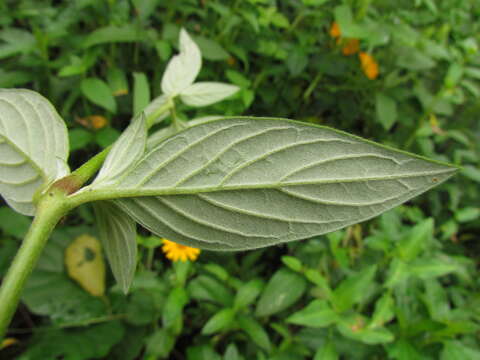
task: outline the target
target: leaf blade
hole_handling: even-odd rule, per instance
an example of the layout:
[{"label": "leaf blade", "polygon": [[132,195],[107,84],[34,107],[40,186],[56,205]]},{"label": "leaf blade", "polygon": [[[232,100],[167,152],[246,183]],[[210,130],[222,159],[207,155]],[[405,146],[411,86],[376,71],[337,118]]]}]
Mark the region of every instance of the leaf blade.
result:
[{"label": "leaf blade", "polygon": [[147,154],[120,180],[110,187],[97,188],[107,198],[129,198],[116,201],[122,208],[144,226],[159,235],[190,246],[214,249],[233,250],[253,248],[306,238],[332,231],[373,217],[423,192],[447,179],[456,171],[454,167],[386,147],[336,130],[278,119],[229,118],[200,124],[167,138]]},{"label": "leaf blade", "polygon": [[100,239],[106,254],[113,274],[117,283],[121,286],[124,293],[127,293],[132,282],[135,273],[137,257],[136,230],[135,222],[127,215],[111,202],[101,201],[94,204],[94,209],[96,216]]},{"label": "leaf blade", "polygon": [[49,101],[39,94],[29,90],[19,89],[1,89],[0,95],[0,193],[9,205],[17,211],[25,215],[34,215],[35,208],[32,202],[34,193],[39,187],[64,175],[69,171],[66,164],[68,156],[68,138],[65,124]]}]

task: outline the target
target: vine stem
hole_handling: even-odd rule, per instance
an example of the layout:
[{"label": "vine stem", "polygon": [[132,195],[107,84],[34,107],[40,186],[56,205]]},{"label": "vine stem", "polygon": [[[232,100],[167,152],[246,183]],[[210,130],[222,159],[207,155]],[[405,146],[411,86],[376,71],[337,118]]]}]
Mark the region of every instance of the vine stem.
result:
[{"label": "vine stem", "polygon": [[28,277],[34,268],[41,253],[51,233],[58,222],[70,209],[65,200],[66,196],[64,192],[58,189],[52,189],[39,201],[36,215],[25,238],[22,243],[4,279],[0,288],[0,340],[4,337],[9,324],[14,314],[21,296],[21,293]]}]

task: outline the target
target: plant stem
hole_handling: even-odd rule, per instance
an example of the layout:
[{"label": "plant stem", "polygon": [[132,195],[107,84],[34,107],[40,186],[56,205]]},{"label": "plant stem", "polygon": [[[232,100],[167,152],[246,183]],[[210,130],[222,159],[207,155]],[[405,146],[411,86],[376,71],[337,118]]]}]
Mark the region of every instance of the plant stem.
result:
[{"label": "plant stem", "polygon": [[0,340],[4,337],[5,333],[17,307],[24,286],[28,277],[32,271],[51,233],[58,222],[70,209],[65,200],[65,194],[57,189],[51,189],[40,201],[38,205],[37,213],[24,240],[11,265],[4,279],[0,288]]}]

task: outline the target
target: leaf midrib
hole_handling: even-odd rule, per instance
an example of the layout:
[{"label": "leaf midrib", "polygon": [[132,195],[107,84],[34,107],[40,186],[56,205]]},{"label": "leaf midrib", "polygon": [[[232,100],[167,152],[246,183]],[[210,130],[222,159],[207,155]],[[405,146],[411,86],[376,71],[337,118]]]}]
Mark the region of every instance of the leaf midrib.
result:
[{"label": "leaf midrib", "polygon": [[[329,179],[305,181],[287,182],[267,184],[249,184],[220,186],[181,188],[170,187],[160,188],[144,188],[140,189],[132,188],[126,188],[122,189],[110,187],[98,188],[85,187],[83,190],[71,195],[71,200],[77,199],[81,203],[89,201],[115,199],[119,198],[153,196],[174,195],[193,195],[197,194],[224,191],[247,190],[276,189],[287,187],[291,187],[309,185],[319,185],[337,183],[345,183],[374,181],[397,180],[411,178],[440,175],[450,173],[452,175],[456,172],[456,168],[447,168],[449,169],[410,174],[392,175],[388,175],[380,177],[371,177],[338,179]],[[437,185],[446,180],[446,178],[434,183],[432,180],[432,186]]]}]

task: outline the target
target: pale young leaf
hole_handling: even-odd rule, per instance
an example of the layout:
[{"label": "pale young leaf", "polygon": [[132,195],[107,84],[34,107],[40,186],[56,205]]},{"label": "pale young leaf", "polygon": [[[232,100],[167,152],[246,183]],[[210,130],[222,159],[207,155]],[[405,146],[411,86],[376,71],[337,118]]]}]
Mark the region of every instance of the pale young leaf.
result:
[{"label": "pale young leaf", "polygon": [[190,37],[185,29],[181,29],[179,42],[180,48],[180,53],[172,58],[167,65],[161,84],[161,88],[163,93],[171,97],[178,95],[183,90],[192,84],[200,71],[201,65],[201,53],[198,46]]},{"label": "pale young leaf", "polygon": [[216,82],[197,82],[182,91],[180,95],[181,100],[186,104],[191,106],[200,107],[210,105],[225,99],[237,92],[240,88],[234,85]]},{"label": "pale young leaf", "polygon": [[107,184],[117,179],[126,170],[136,162],[143,156],[145,150],[147,134],[146,120],[144,114],[141,114],[138,118],[134,119],[129,126],[116,141],[108,155],[93,184]]}]

